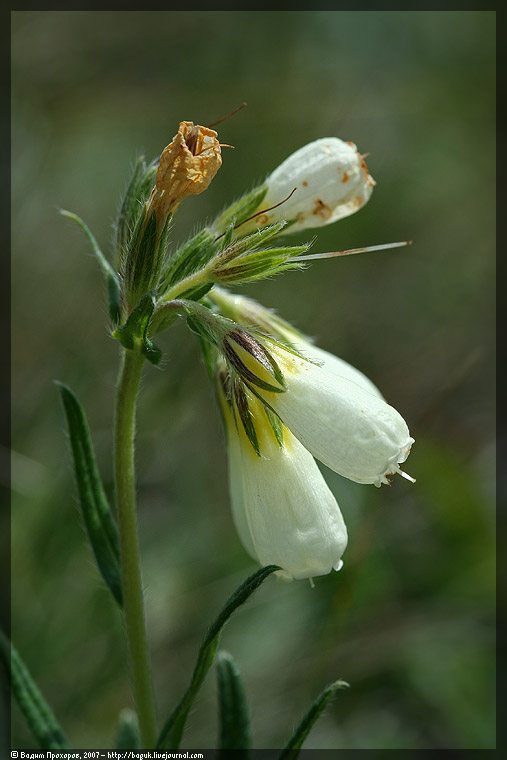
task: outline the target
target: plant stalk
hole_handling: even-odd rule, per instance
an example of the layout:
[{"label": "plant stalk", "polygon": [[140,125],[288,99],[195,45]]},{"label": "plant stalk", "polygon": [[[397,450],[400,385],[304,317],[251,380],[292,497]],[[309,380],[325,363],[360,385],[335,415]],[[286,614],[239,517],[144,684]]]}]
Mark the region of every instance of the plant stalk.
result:
[{"label": "plant stalk", "polygon": [[133,691],[138,717],[143,750],[155,748],[157,737],[156,717],[145,618],[138,535],[137,528],[134,453],[136,401],[144,360],[140,351],[122,349],[122,357],[116,392],[114,431],[114,470],[117,511],[120,539],[120,551],[125,623]]},{"label": "plant stalk", "polygon": [[200,285],[203,285],[210,281],[209,274],[212,268],[209,264],[194,273],[189,275],[171,287],[164,295],[160,302],[164,303],[176,299],[183,293]]}]

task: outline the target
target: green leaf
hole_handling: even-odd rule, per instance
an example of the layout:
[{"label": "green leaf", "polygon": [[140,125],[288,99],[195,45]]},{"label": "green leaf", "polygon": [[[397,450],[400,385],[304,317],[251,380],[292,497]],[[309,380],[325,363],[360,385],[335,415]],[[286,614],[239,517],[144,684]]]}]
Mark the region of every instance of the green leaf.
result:
[{"label": "green leaf", "polygon": [[234,224],[232,221],[231,223],[219,239],[220,239],[220,244],[219,248],[221,252],[226,249],[230,244],[233,236],[234,228]]},{"label": "green leaf", "polygon": [[109,312],[112,323],[117,324],[121,318],[121,301],[119,280],[117,274],[102,252],[95,238],[86,224],[78,215],[60,208],[60,214],[69,218],[78,224],[85,234],[90,244],[94,254],[105,276],[107,285],[109,302]]},{"label": "green leaf", "polygon": [[310,708],[301,721],[293,735],[280,755],[278,760],[294,760],[297,756],[304,742],[308,736],[314,724],[321,715],[328,704],[334,697],[338,689],[350,686],[344,680],[337,680],[326,688],[313,703]]},{"label": "green leaf", "polygon": [[286,258],[282,256],[277,258],[266,258],[262,261],[256,261],[242,260],[250,257],[242,257],[226,267],[214,271],[213,275],[217,282],[229,285],[233,283],[237,285],[262,279],[269,277],[278,272],[282,266],[286,264]]},{"label": "green leaf", "polygon": [[133,350],[139,345],[143,353],[149,361],[155,365],[159,363],[162,356],[162,351],[151,340],[148,336],[148,329],[151,317],[153,313],[155,304],[154,298],[152,293],[148,293],[140,300],[138,304],[129,316],[125,324],[117,328],[111,335],[122,344],[126,349]]},{"label": "green leaf", "polygon": [[120,713],[115,743],[115,749],[120,750],[137,749],[141,749],[141,742],[138,719],[136,714],[133,710],[125,709]]},{"label": "green leaf", "polygon": [[17,652],[4,634],[0,630],[0,657],[10,678],[12,692],[33,734],[41,748],[57,750],[64,749],[70,749],[70,745],[47,703],[43,697]]},{"label": "green leaf", "polygon": [[220,729],[219,750],[240,749],[247,750],[251,748],[252,742],[249,712],[245,693],[240,674],[231,655],[223,651],[217,654],[217,669],[219,700]]},{"label": "green leaf", "polygon": [[265,412],[276,439],[281,448],[284,444],[283,435],[283,423],[279,416],[266,406],[263,406]]},{"label": "green leaf", "polygon": [[121,296],[120,287],[116,275],[107,274],[106,281],[108,294],[109,312],[110,317],[113,324],[117,324],[121,321],[122,311]]},{"label": "green leaf", "polygon": [[224,283],[243,283],[250,282],[277,274],[288,269],[304,268],[299,262],[292,262],[291,258],[307,251],[310,246],[309,242],[300,246],[284,247],[257,250],[254,246],[248,251],[239,256],[234,256],[234,245],[222,255],[217,256],[216,263],[213,267],[212,278],[217,281]]},{"label": "green leaf", "polygon": [[[254,269],[250,269],[247,274],[237,273],[234,279],[234,284],[244,284],[253,282],[280,274],[286,271],[300,269],[304,268],[304,265],[300,264],[282,263],[273,262],[269,269],[258,267]],[[229,279],[228,281],[229,285],[232,279]]]},{"label": "green leaf", "polygon": [[124,261],[122,265],[122,271],[125,294],[125,299],[130,306],[139,302],[147,294],[157,287],[162,269],[164,265],[171,215],[167,217],[163,229],[159,229],[156,212],[145,203],[124,253]]},{"label": "green leaf", "polygon": [[201,645],[192,677],[189,685],[181,700],[172,712],[163,727],[158,740],[156,748],[179,749],[187,717],[193,702],[213,662],[218,644],[218,640],[223,627],[235,610],[242,605],[269,575],[280,568],[275,565],[269,565],[262,568],[247,578],[229,599],[211,625]]},{"label": "green leaf", "polygon": [[286,226],[286,222],[282,219],[280,222],[267,226],[247,235],[234,240],[231,245],[225,245],[221,239],[220,253],[217,256],[217,266],[232,260],[249,251],[255,251],[264,243],[268,241],[280,233]]},{"label": "green leaf", "polygon": [[196,316],[191,314],[187,314],[186,319],[187,324],[190,329],[197,335],[213,344],[217,343],[216,342],[214,334],[207,323],[202,321]]},{"label": "green leaf", "polygon": [[204,339],[202,335],[198,334],[198,340],[205,368],[210,382],[214,382],[217,351],[214,346],[210,343],[208,339]]},{"label": "green leaf", "polygon": [[115,227],[115,247],[118,258],[118,262],[120,262],[121,253],[126,244],[129,231],[129,224],[127,220],[132,217],[132,201],[135,197],[135,189],[145,169],[145,162],[143,156],[139,156],[134,167],[134,169],[123,198],[119,209]]},{"label": "green leaf", "polygon": [[158,163],[158,158],[146,166],[144,156],[140,156],[137,161],[120,207],[115,227],[115,247],[117,252],[119,269],[121,269],[121,261],[122,255],[127,247],[129,237],[142,211],[144,202],[148,199],[155,180]]},{"label": "green leaf", "polygon": [[96,463],[85,414],[77,398],[70,388],[58,382],[68,425],[74,464],[74,468],[81,510],[89,539],[100,571],[105,581],[119,605],[122,606],[122,587],[120,567],[119,539],[117,527],[111,512]]},{"label": "green leaf", "polygon": [[237,201],[225,209],[216,219],[213,223],[213,229],[220,232],[226,229],[233,223],[239,225],[257,211],[267,192],[267,185],[261,185],[245,195]]},{"label": "green leaf", "polygon": [[218,247],[218,243],[213,235],[208,228],[204,228],[169,256],[166,263],[166,267],[162,275],[159,290],[161,294],[171,286],[179,282],[194,273],[204,268],[215,254]]},{"label": "green leaf", "polygon": [[234,398],[236,403],[235,406],[238,412],[242,426],[252,446],[258,457],[261,456],[258,440],[255,427],[254,418],[250,410],[247,397],[245,392],[244,385],[239,379],[234,384]]},{"label": "green leaf", "polygon": [[188,290],[181,293],[178,298],[197,301],[201,299],[210,291],[213,286],[213,282],[206,283],[206,284],[194,287]]}]

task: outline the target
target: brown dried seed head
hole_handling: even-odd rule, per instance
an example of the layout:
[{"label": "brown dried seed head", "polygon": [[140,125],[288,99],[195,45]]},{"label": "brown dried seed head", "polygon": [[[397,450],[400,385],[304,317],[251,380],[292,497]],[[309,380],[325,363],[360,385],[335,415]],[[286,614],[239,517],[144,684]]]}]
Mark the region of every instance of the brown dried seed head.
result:
[{"label": "brown dried seed head", "polygon": [[168,215],[174,212],[186,195],[202,193],[207,188],[220,167],[222,162],[220,146],[216,131],[190,122],[182,121],[179,126],[178,132],[168,146],[163,150],[156,176],[156,183],[149,200],[149,206],[154,209],[160,222],[164,223]]}]

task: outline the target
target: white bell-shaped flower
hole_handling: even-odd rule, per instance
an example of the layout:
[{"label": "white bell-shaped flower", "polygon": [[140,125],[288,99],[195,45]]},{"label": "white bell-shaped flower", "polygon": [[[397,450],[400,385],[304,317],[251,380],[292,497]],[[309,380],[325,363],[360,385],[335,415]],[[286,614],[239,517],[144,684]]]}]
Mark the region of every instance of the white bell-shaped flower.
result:
[{"label": "white bell-shaped flower", "polygon": [[233,416],[231,407],[222,395],[221,402],[227,429],[229,466],[229,480],[233,517],[239,535],[248,553],[262,565],[277,564],[283,569],[277,573],[284,580],[309,578],[330,573],[331,569],[339,570],[343,564],[341,558],[347,544],[347,532],[340,510],[313,457],[285,426],[280,427],[281,443],[275,434],[262,403],[251,392],[245,391],[252,423],[255,428],[259,453],[257,453],[245,431],[238,413]]},{"label": "white bell-shaped flower", "polygon": [[257,226],[264,226],[283,219],[294,222],[290,228],[290,232],[327,225],[352,214],[361,208],[370,198],[375,182],[369,173],[365,162],[354,143],[341,141],[337,136],[318,139],[304,146],[288,157],[266,180],[267,192],[262,202],[262,207],[268,209],[278,204],[282,204],[255,217],[253,221]]},{"label": "white bell-shaped flower", "polygon": [[399,473],[411,480],[398,466],[406,460],[414,441],[404,420],[398,412],[378,395],[367,390],[352,379],[332,373],[291,352],[269,339],[264,339],[263,343],[284,380],[277,389],[273,382],[273,373],[242,346],[234,344],[238,359],[237,366],[244,366],[250,383],[254,377],[260,380],[255,389],[311,454],[338,473],[358,483],[372,483],[378,486],[388,482],[387,475]]}]

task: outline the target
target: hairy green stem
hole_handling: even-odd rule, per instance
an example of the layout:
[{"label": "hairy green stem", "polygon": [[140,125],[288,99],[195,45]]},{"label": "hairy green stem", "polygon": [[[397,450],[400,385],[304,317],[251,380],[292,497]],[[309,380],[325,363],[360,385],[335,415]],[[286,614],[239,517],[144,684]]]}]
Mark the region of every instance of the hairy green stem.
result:
[{"label": "hairy green stem", "polygon": [[114,463],[116,496],[120,541],[120,550],[125,622],[133,691],[138,717],[143,749],[151,749],[155,747],[157,737],[156,718],[145,619],[138,536],[137,529],[134,454],[136,400],[144,359],[139,351],[122,349],[122,361],[118,380],[116,396],[114,440]]},{"label": "hairy green stem", "polygon": [[209,262],[205,267],[190,275],[174,285],[163,295],[162,302],[164,303],[176,299],[183,293],[189,290],[205,284],[210,281],[210,275],[212,268]]}]

